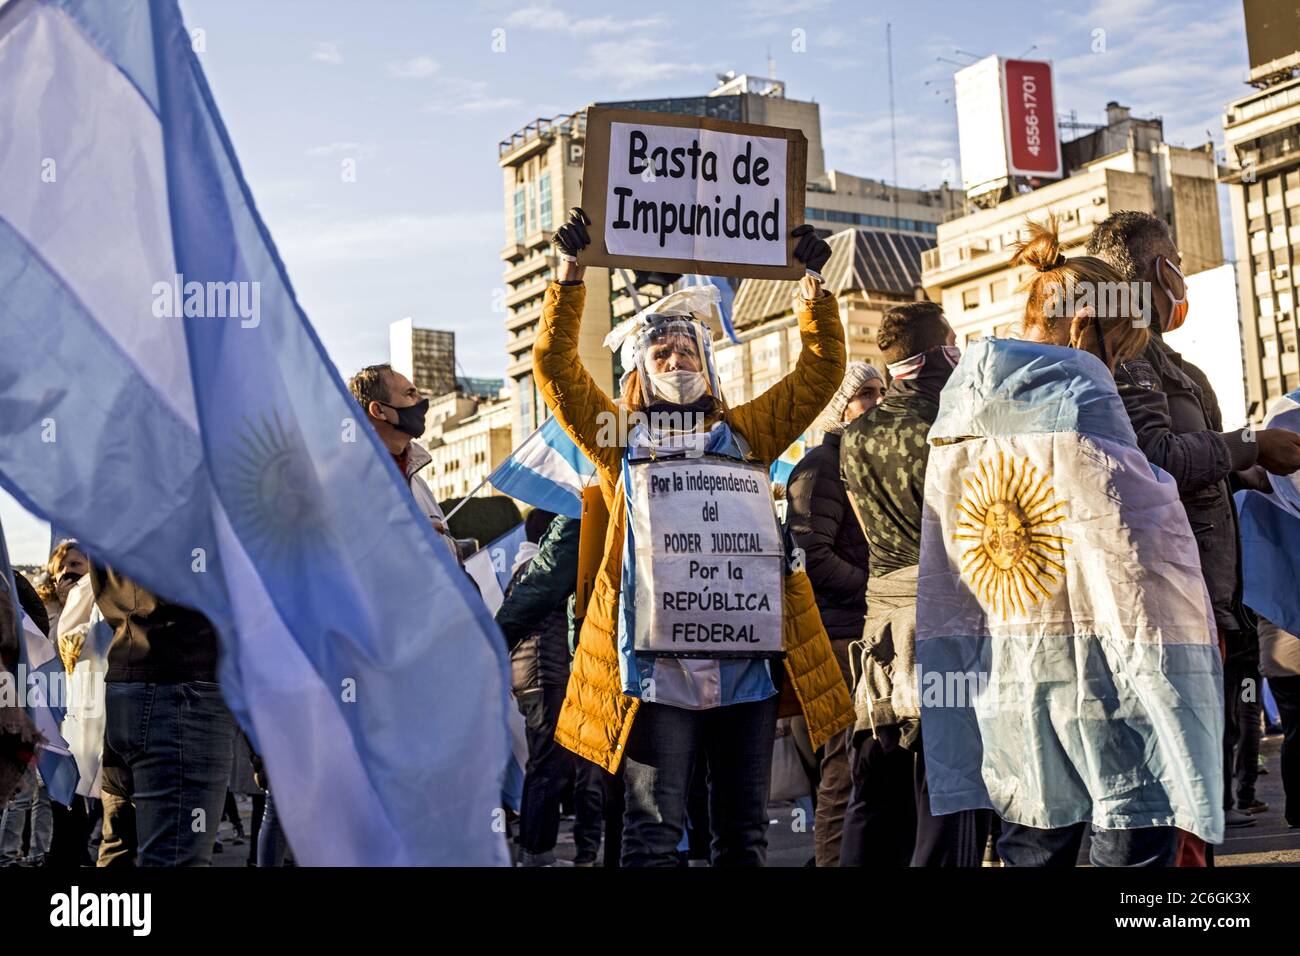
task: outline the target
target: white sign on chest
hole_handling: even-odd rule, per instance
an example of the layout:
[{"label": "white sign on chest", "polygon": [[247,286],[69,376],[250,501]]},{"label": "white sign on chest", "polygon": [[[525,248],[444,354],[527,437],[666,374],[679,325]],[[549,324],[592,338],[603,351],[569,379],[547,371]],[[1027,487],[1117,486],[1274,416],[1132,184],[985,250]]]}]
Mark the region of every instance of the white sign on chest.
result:
[{"label": "white sign on chest", "polygon": [[759,466],[723,458],[706,457],[631,464],[629,485],[636,564],[636,605],[634,645],[638,652],[711,657],[769,655],[781,652],[784,549],[773,509],[767,472]]}]

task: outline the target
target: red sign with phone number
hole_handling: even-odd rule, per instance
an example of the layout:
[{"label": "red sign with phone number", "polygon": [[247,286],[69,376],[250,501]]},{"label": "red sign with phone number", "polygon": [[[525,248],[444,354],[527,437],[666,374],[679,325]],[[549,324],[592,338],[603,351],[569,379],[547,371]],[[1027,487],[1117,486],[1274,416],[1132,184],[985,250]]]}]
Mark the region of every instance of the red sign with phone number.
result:
[{"label": "red sign with phone number", "polygon": [[1011,174],[1018,175],[1060,177],[1061,161],[1055,117],[1051,65],[1042,61],[1006,60],[1005,65],[1005,85],[1007,129]]}]

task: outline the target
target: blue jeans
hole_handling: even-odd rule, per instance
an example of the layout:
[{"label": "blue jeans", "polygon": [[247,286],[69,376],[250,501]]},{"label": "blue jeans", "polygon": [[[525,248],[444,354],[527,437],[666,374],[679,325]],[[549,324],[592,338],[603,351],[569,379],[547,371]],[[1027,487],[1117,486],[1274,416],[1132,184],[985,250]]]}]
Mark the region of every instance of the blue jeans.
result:
[{"label": "blue jeans", "polygon": [[112,682],[106,683],[106,742],[130,770],[140,866],[209,866],[231,769],[234,723],[215,682],[194,681],[171,684]]},{"label": "blue jeans", "polygon": [[[1040,829],[1003,821],[997,849],[1004,866],[1062,868],[1075,866],[1087,823],[1082,822],[1062,828]],[[1177,830],[1172,827],[1152,827],[1123,830],[1112,830],[1093,827],[1089,855],[1092,865],[1098,867],[1170,867],[1174,865],[1177,847]]]},{"label": "blue jeans", "polygon": [[288,844],[282,827],[275,813],[274,802],[271,791],[267,790],[261,826],[257,839],[257,866],[262,867],[283,867],[288,850]]},{"label": "blue jeans", "polygon": [[16,865],[22,858],[21,851],[22,836],[30,812],[32,818],[30,840],[25,862],[31,865],[41,865],[50,846],[53,831],[51,806],[46,790],[39,780],[34,766],[29,766],[21,778],[18,786],[0,817],[0,866]]},{"label": "blue jeans", "polygon": [[677,850],[686,831],[687,802],[696,759],[707,760],[712,862],[714,866],[762,866],[766,859],[767,806],[779,695],[764,700],[697,711],[649,702],[641,703],[628,741],[623,770],[626,800],[621,865],[627,867],[676,867],[679,862]]}]

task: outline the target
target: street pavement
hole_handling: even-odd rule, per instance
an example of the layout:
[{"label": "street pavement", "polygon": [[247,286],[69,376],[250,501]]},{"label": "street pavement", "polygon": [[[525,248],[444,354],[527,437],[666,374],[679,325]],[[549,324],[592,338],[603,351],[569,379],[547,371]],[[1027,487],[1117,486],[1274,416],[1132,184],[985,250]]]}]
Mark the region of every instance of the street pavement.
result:
[{"label": "street pavement", "polygon": [[[1251,827],[1229,829],[1224,843],[1216,848],[1216,866],[1281,866],[1300,867],[1300,829],[1288,829],[1282,815],[1283,797],[1279,770],[1280,736],[1273,735],[1263,738],[1261,751],[1268,772],[1257,779],[1257,796],[1271,808],[1255,816],[1256,823]],[[768,866],[805,867],[813,857],[812,816],[788,802],[769,807]],[[213,857],[214,867],[246,866],[249,842],[234,843],[234,827],[223,821],[220,833],[223,851]],[[565,818],[556,852],[560,860],[571,860],[573,856],[571,819]],[[239,802],[246,833],[251,831],[251,803],[240,797]]]}]

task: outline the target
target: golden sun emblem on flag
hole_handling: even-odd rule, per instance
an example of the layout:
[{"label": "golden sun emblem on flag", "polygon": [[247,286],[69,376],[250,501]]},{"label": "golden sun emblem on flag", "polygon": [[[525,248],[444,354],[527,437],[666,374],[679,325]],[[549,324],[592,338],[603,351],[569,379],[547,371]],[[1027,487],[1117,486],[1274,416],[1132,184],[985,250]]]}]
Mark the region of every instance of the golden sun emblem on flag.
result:
[{"label": "golden sun emblem on flag", "polygon": [[961,555],[962,571],[982,600],[1004,619],[1014,610],[1024,615],[1027,607],[1051,596],[1051,591],[1066,573],[1061,561],[1071,540],[1051,532],[1064,518],[1047,474],[1042,474],[1025,458],[1018,462],[999,451],[996,461],[991,458],[979,461],[974,477],[962,480],[966,491],[957,508],[960,513],[953,540],[972,543]]}]

